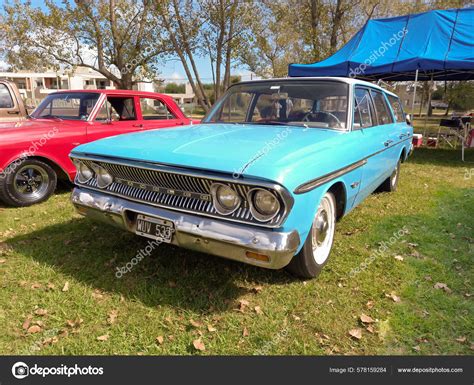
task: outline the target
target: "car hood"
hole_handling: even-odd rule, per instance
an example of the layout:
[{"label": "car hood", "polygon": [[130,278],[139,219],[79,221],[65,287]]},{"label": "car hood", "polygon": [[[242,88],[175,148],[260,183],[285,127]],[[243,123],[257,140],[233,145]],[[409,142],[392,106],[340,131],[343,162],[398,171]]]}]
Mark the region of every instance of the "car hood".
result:
[{"label": "car hood", "polygon": [[331,150],[337,140],[346,132],[325,129],[290,126],[239,124],[201,124],[169,129],[161,129],[116,136],[103,139],[76,147],[72,154],[98,155],[152,162],[163,164],[221,172],[261,178],[283,183],[284,178],[303,165],[310,155],[316,161],[313,155]]}]

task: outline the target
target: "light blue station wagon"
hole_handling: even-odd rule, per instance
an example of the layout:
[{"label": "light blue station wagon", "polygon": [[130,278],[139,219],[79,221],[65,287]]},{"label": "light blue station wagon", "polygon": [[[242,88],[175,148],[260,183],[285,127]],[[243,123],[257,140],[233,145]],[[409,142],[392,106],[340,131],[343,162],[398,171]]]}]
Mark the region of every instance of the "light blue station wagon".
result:
[{"label": "light blue station wagon", "polygon": [[291,78],[244,82],[231,86],[199,125],[154,130],[111,137],[76,147],[71,154],[78,171],[71,200],[79,213],[100,219],[154,240],[267,268],[278,269],[287,266],[294,274],[307,278],[316,277],[328,260],[334,239],[336,221],[349,212],[375,190],[396,191],[401,166],[412,150],[411,141],[413,130],[397,96],[371,83],[347,78]]}]

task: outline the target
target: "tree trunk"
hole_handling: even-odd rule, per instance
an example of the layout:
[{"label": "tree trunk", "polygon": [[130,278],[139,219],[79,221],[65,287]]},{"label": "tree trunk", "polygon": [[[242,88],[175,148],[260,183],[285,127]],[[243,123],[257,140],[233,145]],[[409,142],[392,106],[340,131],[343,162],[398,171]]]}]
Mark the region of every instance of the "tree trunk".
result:
[{"label": "tree trunk", "polygon": [[342,6],[342,4],[343,0],[337,0],[336,4],[336,8],[333,16],[331,33],[330,40],[330,52],[333,53],[337,50],[337,41],[338,33],[341,27],[342,20],[344,15],[344,10]]},{"label": "tree trunk", "polygon": [[320,57],[319,48],[319,41],[318,36],[320,32],[318,28],[320,16],[320,0],[310,0],[311,6],[311,42],[313,54],[313,60],[318,61]]}]

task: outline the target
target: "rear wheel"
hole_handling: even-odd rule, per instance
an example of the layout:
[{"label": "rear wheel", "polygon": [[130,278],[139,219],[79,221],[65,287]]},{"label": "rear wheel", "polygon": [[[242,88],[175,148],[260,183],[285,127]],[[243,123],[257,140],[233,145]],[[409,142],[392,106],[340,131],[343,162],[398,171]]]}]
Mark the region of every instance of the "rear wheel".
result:
[{"label": "rear wheel", "polygon": [[291,272],[296,275],[303,278],[314,278],[319,275],[322,269],[327,262],[329,256],[332,248],[335,233],[336,215],[336,201],[334,196],[331,192],[327,192],[322,198],[316,214],[313,220],[310,232],[300,252],[294,256],[287,268]]},{"label": "rear wheel", "polygon": [[42,202],[48,199],[55,189],[57,184],[57,177],[55,171],[47,164],[41,161],[34,159],[27,159],[15,164],[8,166],[0,177],[0,199],[8,205],[17,207],[26,206]]},{"label": "rear wheel", "polygon": [[391,175],[382,183],[378,189],[379,191],[384,192],[394,192],[397,190],[400,172],[401,159],[399,159],[395,168]]}]

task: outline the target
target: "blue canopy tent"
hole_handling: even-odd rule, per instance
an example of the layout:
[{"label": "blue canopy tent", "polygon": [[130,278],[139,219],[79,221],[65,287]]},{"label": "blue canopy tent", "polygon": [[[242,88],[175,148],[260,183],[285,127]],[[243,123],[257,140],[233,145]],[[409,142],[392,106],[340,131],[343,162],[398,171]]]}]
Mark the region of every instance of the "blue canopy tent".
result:
[{"label": "blue canopy tent", "polygon": [[474,79],[474,7],[463,9],[435,10],[423,13],[380,19],[369,20],[361,30],[342,48],[330,57],[320,62],[311,64],[289,64],[289,77],[314,76],[333,76],[354,77],[370,80],[382,79],[392,81],[415,80],[467,80]]}]

